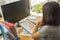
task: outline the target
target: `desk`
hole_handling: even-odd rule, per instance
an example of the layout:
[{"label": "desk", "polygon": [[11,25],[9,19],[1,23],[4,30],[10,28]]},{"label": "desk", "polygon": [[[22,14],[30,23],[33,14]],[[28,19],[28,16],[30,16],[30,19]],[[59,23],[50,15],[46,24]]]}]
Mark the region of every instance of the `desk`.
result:
[{"label": "desk", "polygon": [[[20,27],[17,28],[17,33],[19,38],[20,37],[21,40],[35,40],[31,36],[24,36],[24,35],[20,35],[21,32],[22,32],[22,28]],[[39,17],[37,16],[38,17],[38,20],[36,21],[37,24],[37,21],[40,21],[41,20],[41,17]],[[0,39],[2,38],[2,36],[0,36]],[[33,17],[34,15],[31,15]],[[36,16],[35,16],[36,17]]]},{"label": "desk", "polygon": [[22,28],[20,27],[17,28],[18,38],[19,36],[21,40],[35,40],[30,36],[28,36],[20,35],[21,31],[22,33]]},{"label": "desk", "polygon": [[[35,40],[30,36],[28,36],[20,35],[20,32],[22,32],[22,28],[17,28],[17,31],[18,35],[21,39],[22,40]],[[28,16],[31,17],[29,16],[34,17],[32,16],[39,18],[36,20],[36,24],[38,21],[41,21],[42,17],[33,15]]]},{"label": "desk", "polygon": [[[20,34],[22,30],[21,27],[18,27],[17,29],[18,37],[22,40],[34,40],[31,36],[27,36],[21,35]],[[0,40],[1,40],[2,36],[0,36]]]}]

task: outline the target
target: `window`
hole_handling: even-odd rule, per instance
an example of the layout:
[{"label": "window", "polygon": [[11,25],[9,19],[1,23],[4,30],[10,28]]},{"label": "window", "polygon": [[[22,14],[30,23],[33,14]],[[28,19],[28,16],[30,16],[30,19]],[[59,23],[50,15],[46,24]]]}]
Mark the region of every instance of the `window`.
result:
[{"label": "window", "polygon": [[44,4],[45,3],[49,0],[31,0],[31,8],[30,13],[34,15],[39,15],[40,16],[41,15],[42,17],[42,7]]}]

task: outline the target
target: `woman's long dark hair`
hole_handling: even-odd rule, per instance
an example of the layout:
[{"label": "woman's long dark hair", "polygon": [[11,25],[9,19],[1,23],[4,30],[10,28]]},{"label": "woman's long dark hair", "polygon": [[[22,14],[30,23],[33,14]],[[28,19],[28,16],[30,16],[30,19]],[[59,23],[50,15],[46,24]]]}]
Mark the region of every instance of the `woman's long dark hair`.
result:
[{"label": "woman's long dark hair", "polygon": [[46,3],[43,7],[43,25],[56,25],[54,26],[59,25],[60,25],[60,17],[59,19],[60,16],[60,12],[59,14],[60,8],[60,7],[58,3],[54,2],[50,2]]}]

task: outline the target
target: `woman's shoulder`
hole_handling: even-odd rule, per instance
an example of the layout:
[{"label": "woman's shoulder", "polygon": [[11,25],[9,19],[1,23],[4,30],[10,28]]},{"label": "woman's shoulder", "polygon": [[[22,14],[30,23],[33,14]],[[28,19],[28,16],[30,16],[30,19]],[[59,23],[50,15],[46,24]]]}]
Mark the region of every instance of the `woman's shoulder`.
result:
[{"label": "woman's shoulder", "polygon": [[60,28],[60,26],[53,26],[49,25],[45,25],[41,28],[44,29],[48,30],[53,29],[51,30],[56,29]]},{"label": "woman's shoulder", "polygon": [[50,25],[46,25],[42,27],[46,27],[55,28],[53,27],[57,28],[60,27],[60,26],[56,26]]}]

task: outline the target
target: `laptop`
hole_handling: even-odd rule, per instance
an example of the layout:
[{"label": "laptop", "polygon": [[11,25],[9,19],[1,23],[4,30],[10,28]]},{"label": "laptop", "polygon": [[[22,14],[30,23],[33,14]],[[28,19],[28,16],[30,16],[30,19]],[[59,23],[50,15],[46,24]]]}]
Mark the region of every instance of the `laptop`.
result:
[{"label": "laptop", "polygon": [[30,11],[29,4],[28,0],[22,0],[18,1],[6,4],[2,5],[1,6],[2,11],[4,18],[5,21],[15,23],[26,17],[30,15]]}]

